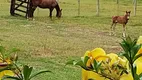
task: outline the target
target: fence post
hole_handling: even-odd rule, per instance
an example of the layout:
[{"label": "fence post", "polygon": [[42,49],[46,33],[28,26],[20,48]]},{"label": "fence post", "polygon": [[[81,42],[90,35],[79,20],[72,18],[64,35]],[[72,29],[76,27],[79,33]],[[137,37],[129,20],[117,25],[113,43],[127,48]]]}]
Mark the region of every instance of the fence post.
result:
[{"label": "fence post", "polygon": [[[26,7],[27,11],[25,16],[27,19],[30,13],[30,6],[31,8],[30,3],[31,0],[28,0],[27,3],[27,9]],[[26,1],[27,0],[25,0],[25,1]]]},{"label": "fence post", "polygon": [[15,0],[11,0],[11,2],[10,13],[13,17],[15,13]]},{"label": "fence post", "polygon": [[78,16],[80,16],[80,0],[78,0]]},{"label": "fence post", "polygon": [[95,0],[98,2],[96,2],[97,4],[97,8],[96,6],[97,10],[96,15],[99,16],[100,8],[100,4],[99,0]]},{"label": "fence post", "polygon": [[116,4],[117,2],[117,15],[119,15],[119,0],[117,0]]},{"label": "fence post", "polygon": [[134,0],[134,16],[136,16],[137,4],[137,0]]}]

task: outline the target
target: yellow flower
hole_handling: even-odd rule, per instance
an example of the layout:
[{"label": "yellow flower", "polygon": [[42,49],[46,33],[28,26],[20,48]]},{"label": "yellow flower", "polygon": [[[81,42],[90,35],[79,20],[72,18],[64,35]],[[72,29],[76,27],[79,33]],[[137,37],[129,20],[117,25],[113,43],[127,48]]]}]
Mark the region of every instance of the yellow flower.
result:
[{"label": "yellow flower", "polygon": [[8,58],[5,60],[7,64],[11,64],[13,62],[9,59],[11,58]]},{"label": "yellow flower", "polygon": [[[141,70],[142,66],[142,57],[139,57],[135,62],[137,69],[137,74],[138,74],[142,73],[142,68]],[[142,54],[142,47],[141,47],[136,55],[141,54]]]},{"label": "yellow flower", "polygon": [[[106,55],[105,51],[101,48],[95,48],[94,50],[90,51],[86,51],[86,54],[85,52],[84,57],[87,56],[91,58],[89,59],[86,66],[88,66],[89,67],[91,63],[92,63],[94,59],[98,61],[101,61],[109,57],[107,56]],[[103,80],[106,78],[100,76],[97,74],[91,71],[87,71],[83,69],[82,70],[82,80],[94,79]]]},{"label": "yellow flower", "polygon": [[14,76],[14,73],[10,70],[5,70],[1,72],[0,73],[0,80],[1,80],[3,76],[7,75],[12,76]]},{"label": "yellow flower", "polygon": [[[87,63],[87,66],[91,66],[90,65],[93,61],[94,59],[98,61],[103,61],[110,60],[109,64],[107,65],[111,67],[112,65],[116,63],[119,64],[124,65],[122,66],[126,65],[126,60],[121,59],[123,58],[118,57],[118,55],[114,53],[106,54],[104,50],[101,48],[95,48],[95,49],[91,51],[87,51],[84,55],[84,58],[86,56],[90,57],[90,58]],[[96,73],[91,71],[87,71],[83,69],[82,70],[82,80],[94,79],[99,80],[104,80],[105,78]]]},{"label": "yellow flower", "polygon": [[[5,66],[3,65],[4,66],[0,66],[0,68],[3,68],[7,66],[7,65],[12,63],[13,62],[9,59],[11,58],[8,58],[4,60],[3,59],[1,55],[0,59],[0,63],[3,64],[5,64]],[[14,75],[13,71],[9,70],[3,70],[5,71],[1,71],[0,74],[0,80],[1,80],[3,76],[7,75],[11,76],[15,76]]]},{"label": "yellow flower", "polygon": [[107,54],[108,58],[109,56],[111,60],[109,64],[111,67],[114,63],[118,63],[118,55],[114,53]]},{"label": "yellow flower", "polygon": [[138,52],[137,55],[140,54],[142,54],[142,47],[141,47]]},{"label": "yellow flower", "polygon": [[[142,73],[142,68],[141,70],[142,64],[142,57],[139,57],[135,62],[135,63],[137,67],[137,74],[138,74]],[[137,42],[137,44],[142,44],[142,36],[140,36]],[[142,54],[142,47],[141,47],[136,55],[141,54]]]},{"label": "yellow flower", "polygon": [[91,62],[92,64],[94,59],[98,61],[106,60],[106,59],[110,57],[106,56],[106,55],[105,51],[101,48],[95,48],[94,50],[90,51],[86,51],[86,54],[85,52],[84,57],[87,56],[91,58],[89,59],[86,66],[88,66],[88,68],[91,64]]},{"label": "yellow flower", "polygon": [[120,62],[118,63],[124,67],[129,67],[128,64],[128,62],[126,58],[121,59],[123,58],[118,57],[119,61]]},{"label": "yellow flower", "polygon": [[142,44],[142,37],[141,35],[138,39],[137,44]]},{"label": "yellow flower", "polygon": [[99,75],[98,74],[91,71],[87,71],[83,69],[82,70],[82,80],[94,79],[97,80],[105,80],[105,78]]},{"label": "yellow flower", "polygon": [[130,73],[128,74],[123,74],[120,78],[120,80],[133,80],[132,74]]},{"label": "yellow flower", "polygon": [[94,60],[94,59],[98,61],[102,61],[108,59],[110,57],[106,56],[106,55],[105,51],[101,48],[96,48],[90,52],[89,56],[91,56],[93,60]]},{"label": "yellow flower", "polygon": [[100,56],[105,56],[106,55],[105,51],[101,48],[95,48],[95,49],[91,51],[91,57],[94,59],[96,59]]},{"label": "yellow flower", "polygon": [[[95,49],[91,51],[87,51],[84,56],[88,56],[92,58],[90,60],[89,58],[87,65],[89,66],[94,59],[98,61],[102,61],[110,59],[110,61],[108,65],[111,66],[116,63],[117,63],[123,66],[123,67],[126,66],[127,68],[127,70],[128,68],[129,70],[128,65],[127,61],[128,62],[125,58],[123,59],[119,57],[118,56],[117,54],[113,53],[108,54],[106,55],[105,51],[101,48],[95,48]],[[91,71],[87,71],[83,69],[82,70],[82,80],[94,79],[97,80],[107,80],[109,79],[105,79],[104,77],[102,77],[96,73],[95,73]],[[137,67],[137,74],[138,74],[142,73],[142,68],[141,70],[142,64],[142,57],[138,58],[135,62],[135,63]],[[120,80],[133,80],[133,78],[131,72],[127,73],[129,74],[124,74],[120,76]],[[137,44],[142,44],[142,36],[140,36],[137,42]],[[142,54],[142,47],[141,47],[138,52],[137,55],[140,54]]]}]

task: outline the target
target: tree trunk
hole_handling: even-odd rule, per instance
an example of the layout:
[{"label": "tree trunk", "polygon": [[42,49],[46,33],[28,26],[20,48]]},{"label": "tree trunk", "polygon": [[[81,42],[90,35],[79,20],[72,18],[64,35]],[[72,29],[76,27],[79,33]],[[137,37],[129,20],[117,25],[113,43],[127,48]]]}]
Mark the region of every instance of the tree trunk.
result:
[{"label": "tree trunk", "polygon": [[97,3],[96,9],[97,7],[97,10],[96,15],[99,16],[100,8],[100,4],[99,0],[97,0],[96,4]]}]

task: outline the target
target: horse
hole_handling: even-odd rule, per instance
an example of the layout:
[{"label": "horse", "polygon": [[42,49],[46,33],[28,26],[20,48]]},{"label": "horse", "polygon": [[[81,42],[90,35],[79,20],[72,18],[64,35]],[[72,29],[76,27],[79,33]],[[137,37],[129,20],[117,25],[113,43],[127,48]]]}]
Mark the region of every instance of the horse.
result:
[{"label": "horse", "polygon": [[125,27],[128,22],[128,19],[129,21],[131,11],[126,11],[125,15],[123,16],[113,16],[112,19],[111,31],[110,35],[111,33],[111,35],[115,33],[112,33],[115,31],[115,27],[117,23],[124,25],[123,26],[123,34],[122,34],[124,38],[126,35],[126,27]]},{"label": "horse", "polygon": [[56,12],[56,17],[60,18],[62,14],[62,9],[60,9],[58,2],[55,0],[30,0],[29,6],[28,17],[28,18],[32,18],[33,20],[33,15],[35,10],[36,10],[37,7],[44,8],[42,9],[48,8],[50,11],[49,17],[52,18],[52,12],[55,7],[57,14]]}]

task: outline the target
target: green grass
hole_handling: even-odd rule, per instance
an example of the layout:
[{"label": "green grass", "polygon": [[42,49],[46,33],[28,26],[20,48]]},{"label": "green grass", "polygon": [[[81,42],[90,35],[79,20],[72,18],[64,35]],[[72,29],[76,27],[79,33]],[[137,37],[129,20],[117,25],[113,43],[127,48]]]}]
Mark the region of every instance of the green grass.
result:
[{"label": "green grass", "polygon": [[[141,12],[142,2],[141,0],[137,0],[139,1],[138,7],[137,16],[133,16],[133,8],[132,1],[128,0],[124,0],[120,2],[119,9],[117,9],[117,6],[115,0],[102,0],[100,3],[100,16],[96,16],[96,1],[92,0],[81,0],[81,9],[80,16],[78,16],[78,11],[77,13],[78,8],[77,1],[75,0],[60,0],[60,5],[63,10],[63,17],[60,19],[55,18],[54,16],[52,20],[48,17],[49,13],[49,10],[41,9],[36,10],[35,15],[35,21],[29,21],[22,17],[16,17],[10,16],[9,11],[9,3],[5,0],[0,0],[0,39],[2,39],[1,44],[7,48],[7,49],[15,47],[21,50],[18,54],[19,58],[19,63],[24,64],[28,64],[32,66],[34,66],[35,70],[49,69],[54,73],[48,73],[37,77],[35,80],[81,80],[81,68],[72,66],[65,66],[65,63],[70,60],[75,59],[79,59],[87,50],[91,50],[97,47],[101,47],[108,53],[112,52],[117,53],[121,51],[121,49],[119,45],[119,42],[121,42],[122,34],[122,25],[118,24],[116,27],[116,36],[110,36],[109,34],[111,22],[111,17],[118,14],[123,16],[126,10],[130,10],[132,11],[130,20],[126,26],[127,28],[127,34],[133,37],[133,38],[137,38],[138,36],[142,35],[142,24],[141,20],[142,16]],[[55,16],[55,10],[52,15]]]}]

